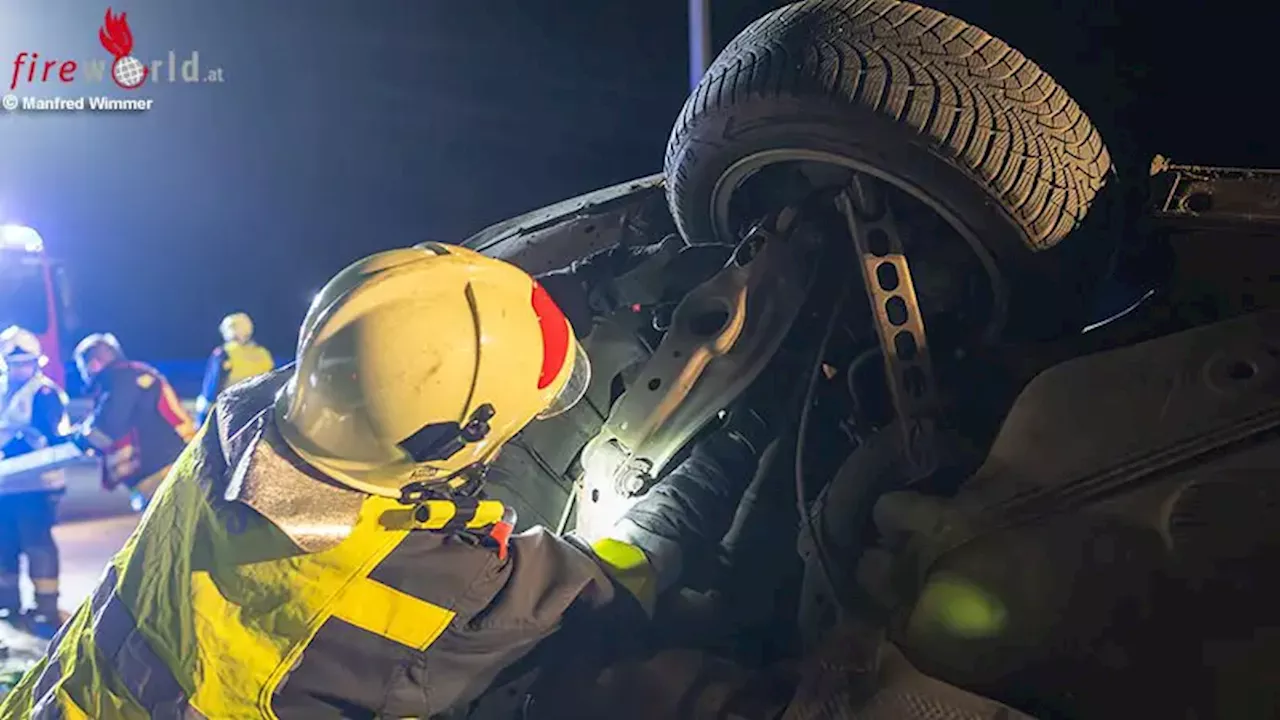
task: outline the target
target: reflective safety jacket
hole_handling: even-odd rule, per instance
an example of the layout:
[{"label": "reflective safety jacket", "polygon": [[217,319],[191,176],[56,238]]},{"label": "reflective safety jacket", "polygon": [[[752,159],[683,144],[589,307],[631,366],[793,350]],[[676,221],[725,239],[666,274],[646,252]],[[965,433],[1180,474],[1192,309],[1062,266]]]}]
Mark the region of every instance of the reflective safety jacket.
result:
[{"label": "reflective safety jacket", "polygon": [[225,361],[222,366],[225,370],[225,374],[222,380],[222,389],[246,379],[270,372],[274,369],[274,360],[270,352],[265,348],[253,342],[243,344],[229,341],[220,347]]},{"label": "reflective safety jacket", "polygon": [[203,379],[201,393],[197,400],[197,411],[196,424],[203,424],[207,412],[219,394],[228,387],[249,378],[264,374],[273,370],[275,365],[274,359],[267,349],[253,342],[247,343],[227,342],[213,350],[209,358]]},{"label": "reflective safety jacket", "polygon": [[10,393],[6,393],[4,386],[0,384],[0,447],[4,447],[20,433],[25,436],[33,451],[56,442],[70,431],[66,410],[68,400],[65,392],[44,374],[37,372],[30,380]]},{"label": "reflective safety jacket", "polygon": [[[29,381],[6,395],[4,388],[0,384],[0,456],[9,457],[44,448],[61,441],[71,430],[66,410],[68,402],[66,394],[50,378],[38,372]],[[65,487],[65,477],[61,469],[37,474],[33,473],[19,478],[9,477],[0,483],[0,494],[10,494],[59,490]]]},{"label": "reflective safety jacket", "polygon": [[277,437],[270,410],[274,396],[288,378],[288,369],[232,387],[219,400],[211,420],[177,461],[130,539],[110,564],[98,588],[51,643],[48,656],[32,669],[0,707],[0,720],[81,720],[386,717],[425,718],[476,699],[497,676],[556,630],[569,607],[598,608],[615,601],[616,582],[651,600],[653,589],[642,551],[619,541],[603,541],[599,555],[538,528],[508,538],[489,530],[503,512],[497,501],[432,501],[416,508],[333,485],[297,459]]}]

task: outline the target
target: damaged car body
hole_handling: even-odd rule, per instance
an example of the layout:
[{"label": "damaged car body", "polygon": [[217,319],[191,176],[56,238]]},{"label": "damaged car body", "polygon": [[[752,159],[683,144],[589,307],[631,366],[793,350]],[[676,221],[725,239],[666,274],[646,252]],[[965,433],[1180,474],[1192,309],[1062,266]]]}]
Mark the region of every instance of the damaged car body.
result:
[{"label": "damaged car body", "polygon": [[[683,579],[712,606],[679,641],[750,667],[885,636],[925,673],[1041,717],[1268,717],[1280,707],[1280,636],[1265,626],[1279,598],[1258,583],[1277,554],[1276,428],[1280,426],[1280,299],[1274,250],[1276,172],[1153,163],[1146,210],[1135,237],[1119,237],[1110,192],[1120,185],[1098,133],[1062,89],[1008,46],[957,19],[905,2],[800,2],[760,19],[726,48],[680,116],[668,147],[665,172],[575,198],[485,229],[464,244],[539,274],[611,247],[664,246],[640,266],[613,280],[622,307],[598,319],[583,342],[594,368],[585,403],[525,429],[494,464],[489,487],[532,523],[597,538],[707,431],[784,345],[813,358],[775,454],[764,461],[719,556]],[[906,98],[878,66],[886,46],[918,65],[927,45],[951,81],[1004,110],[997,119],[1022,145],[983,135],[975,116],[944,122],[923,91]],[[953,60],[994,47],[1045,100],[1038,104]],[[780,48],[806,60],[757,86],[738,69]],[[849,51],[847,75],[833,79],[804,50]],[[848,652],[834,665],[856,678],[867,658]]]}]

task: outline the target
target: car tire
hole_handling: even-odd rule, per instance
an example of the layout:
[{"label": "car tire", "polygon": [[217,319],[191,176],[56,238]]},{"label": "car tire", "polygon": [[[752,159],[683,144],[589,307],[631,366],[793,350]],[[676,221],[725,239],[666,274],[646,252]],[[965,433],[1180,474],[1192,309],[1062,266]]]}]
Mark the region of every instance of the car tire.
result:
[{"label": "car tire", "polygon": [[[1082,226],[1112,174],[1110,157],[1100,135],[1083,111],[1049,75],[1008,44],[955,17],[901,0],[805,0],[777,9],[750,25],[723,50],[686,102],[669,139],[665,160],[668,202],[679,229],[689,242],[733,242],[736,232],[715,208],[724,207],[725,177],[754,157],[785,159],[838,158],[838,163],[888,182],[932,207],[1008,280],[1009,294],[1084,294],[1079,275],[1063,264],[1087,265],[1098,274],[1099,252],[1049,251]],[[1058,302],[1058,315],[1079,311],[1083,301]],[[1039,320],[1044,322],[1052,301],[1035,309]]]}]

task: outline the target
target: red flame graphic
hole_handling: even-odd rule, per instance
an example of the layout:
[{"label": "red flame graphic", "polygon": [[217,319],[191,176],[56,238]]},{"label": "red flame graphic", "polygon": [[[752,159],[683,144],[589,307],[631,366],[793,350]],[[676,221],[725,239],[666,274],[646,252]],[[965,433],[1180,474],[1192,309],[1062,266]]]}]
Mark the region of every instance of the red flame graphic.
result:
[{"label": "red flame graphic", "polygon": [[104,48],[114,57],[118,59],[124,57],[129,56],[133,47],[133,37],[127,21],[126,13],[113,15],[110,6],[106,12],[103,26],[99,29],[99,39]]}]

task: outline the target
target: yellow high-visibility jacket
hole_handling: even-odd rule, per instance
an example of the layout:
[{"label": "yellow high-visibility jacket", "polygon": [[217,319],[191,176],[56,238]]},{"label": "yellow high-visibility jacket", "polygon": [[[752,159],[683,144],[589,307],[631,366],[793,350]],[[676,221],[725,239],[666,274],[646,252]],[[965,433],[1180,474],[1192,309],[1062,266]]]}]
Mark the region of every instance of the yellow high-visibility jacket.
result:
[{"label": "yellow high-visibility jacket", "polygon": [[498,501],[433,501],[419,509],[326,482],[292,455],[275,434],[270,406],[290,372],[283,370],[234,387],[221,397],[211,419],[175,464],[131,537],[111,562],[96,591],[51,643],[48,656],[32,669],[0,706],[0,719],[131,720],[337,717],[339,707],[360,708],[386,717],[427,717],[479,697],[502,669],[519,660],[556,629],[569,606],[601,607],[614,599],[618,582],[651,602],[653,578],[639,549],[614,540],[602,542],[598,554],[537,528],[510,538],[487,532],[505,513]]}]

